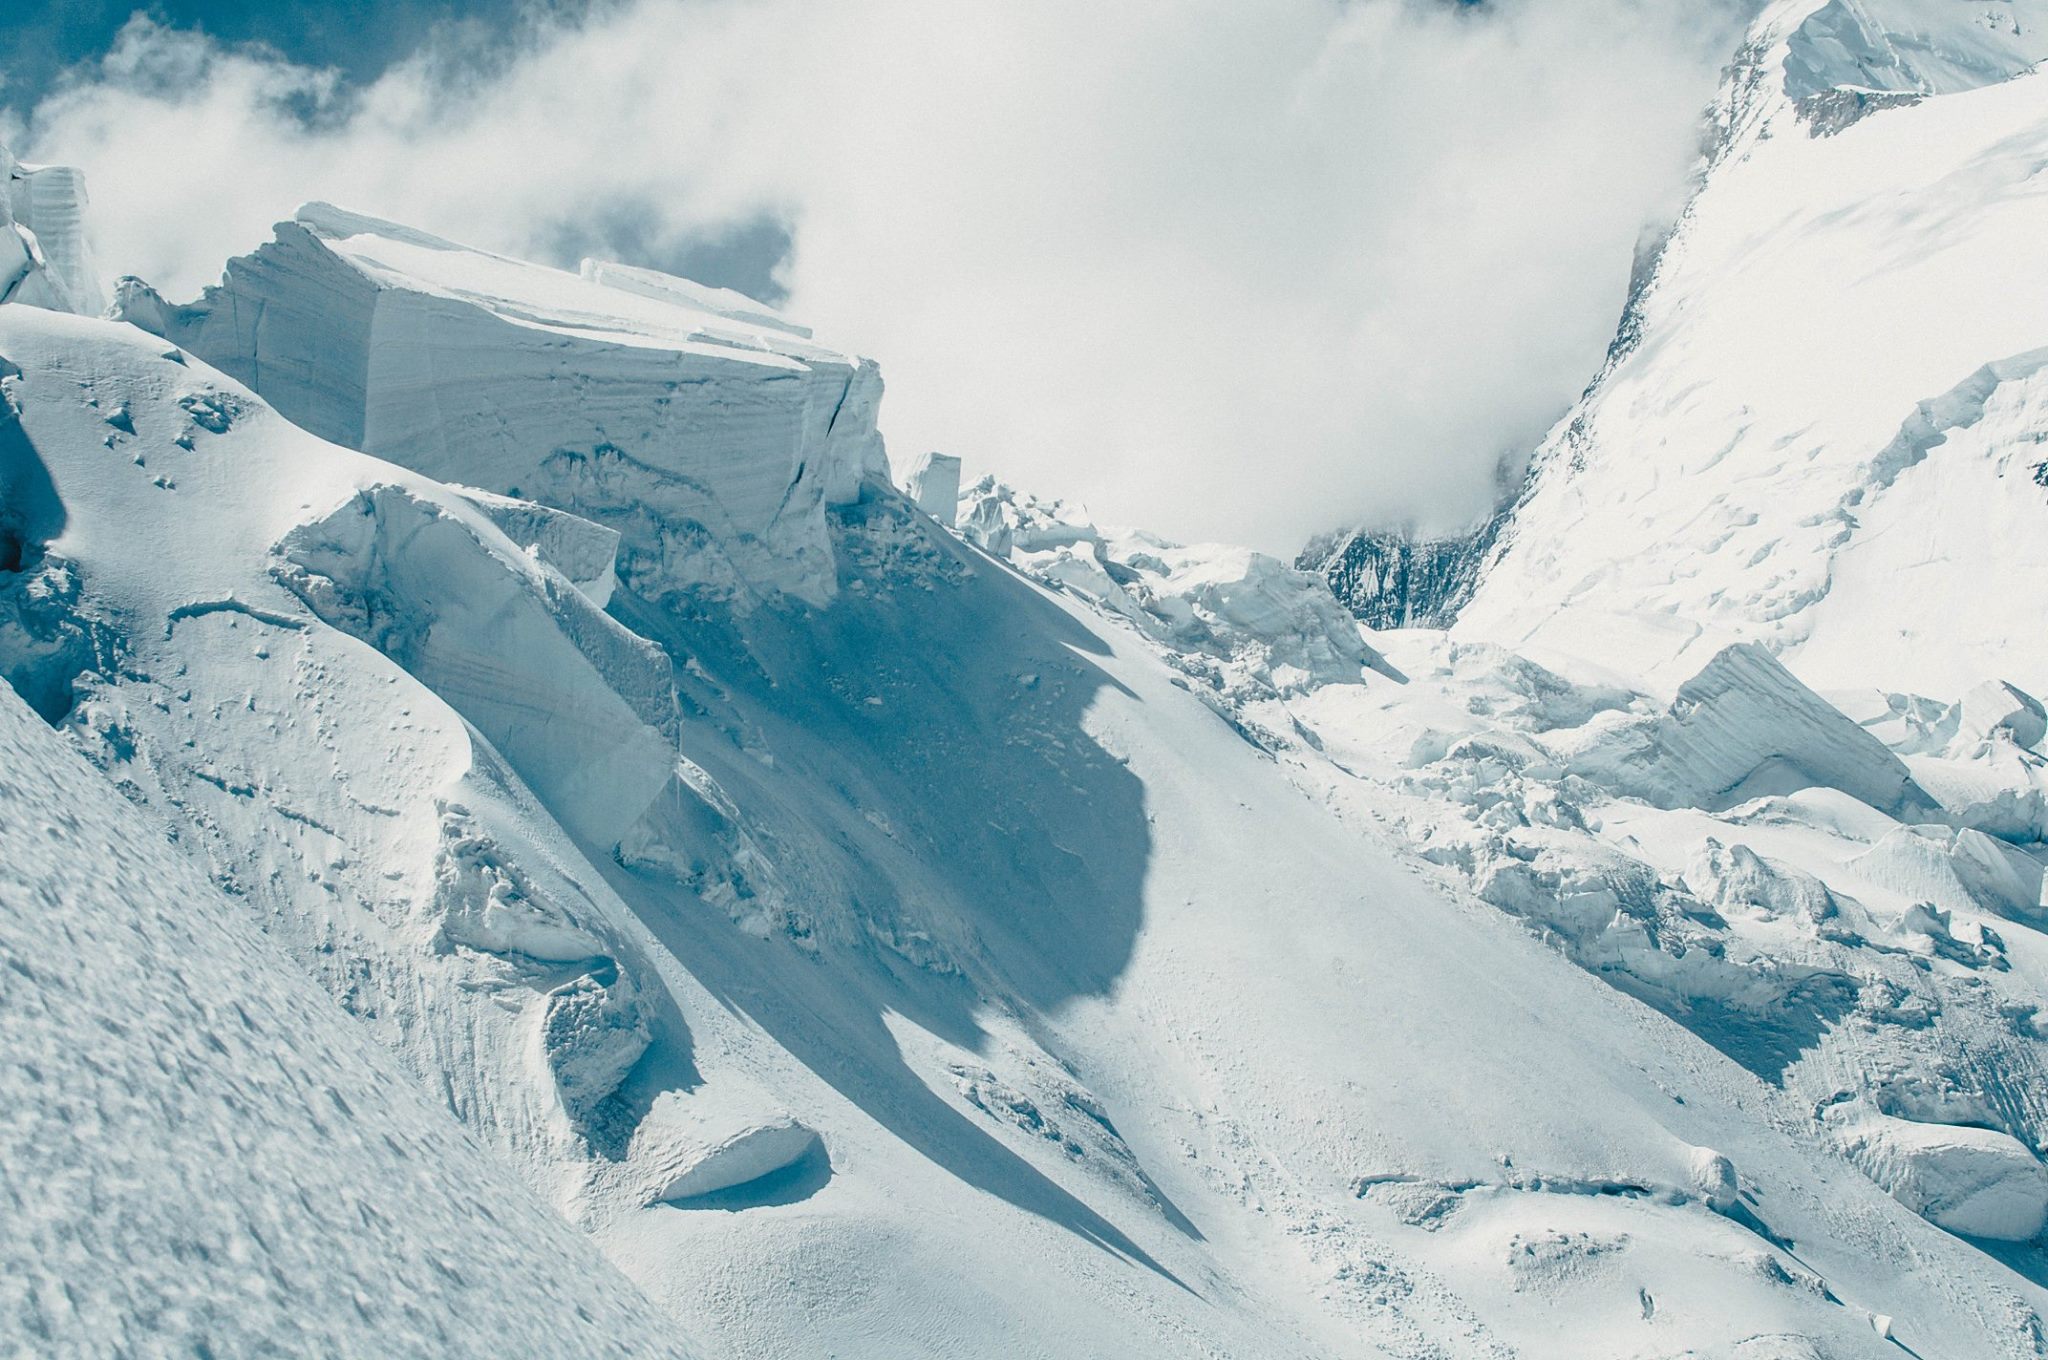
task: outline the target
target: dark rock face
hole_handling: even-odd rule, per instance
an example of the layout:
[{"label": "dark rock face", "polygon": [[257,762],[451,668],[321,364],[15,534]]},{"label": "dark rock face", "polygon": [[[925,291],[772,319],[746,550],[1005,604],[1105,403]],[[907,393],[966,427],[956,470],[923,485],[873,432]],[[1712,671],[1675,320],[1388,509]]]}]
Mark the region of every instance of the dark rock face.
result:
[{"label": "dark rock face", "polygon": [[1503,512],[1467,534],[1421,540],[1405,532],[1348,531],[1323,535],[1310,542],[1296,559],[1296,568],[1324,576],[1339,601],[1372,629],[1449,626],[1477,587],[1480,571],[1507,517]]}]

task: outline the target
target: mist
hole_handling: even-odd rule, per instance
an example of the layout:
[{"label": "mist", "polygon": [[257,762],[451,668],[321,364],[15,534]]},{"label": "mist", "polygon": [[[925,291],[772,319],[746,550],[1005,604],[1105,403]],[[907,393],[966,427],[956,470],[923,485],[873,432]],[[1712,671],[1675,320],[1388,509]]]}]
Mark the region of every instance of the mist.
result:
[{"label": "mist", "polygon": [[23,158],[83,165],[98,205],[101,264],[189,298],[305,199],[324,198],[485,247],[570,264],[565,246],[668,266],[718,258],[831,341],[877,358],[889,383],[883,422],[897,466],[935,448],[1030,491],[1083,501],[1098,520],[1291,553],[1312,532],[1357,522],[1444,531],[1486,513],[1501,459],[1526,452],[1590,377],[1613,330],[1639,233],[1683,204],[1704,104],[1746,14],[1739,5],[1624,0],[1215,4],[935,3],[913,0],[822,6],[787,0],[650,1],[524,24],[511,46],[431,45],[365,84],[136,18],[102,60],[72,73],[13,133]]}]

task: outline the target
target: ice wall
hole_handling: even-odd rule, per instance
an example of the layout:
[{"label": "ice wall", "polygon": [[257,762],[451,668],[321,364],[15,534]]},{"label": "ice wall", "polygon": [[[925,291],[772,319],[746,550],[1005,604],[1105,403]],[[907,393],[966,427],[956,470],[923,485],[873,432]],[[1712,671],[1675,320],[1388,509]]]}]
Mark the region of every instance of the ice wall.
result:
[{"label": "ice wall", "polygon": [[16,160],[4,145],[0,145],[0,300],[21,302],[50,309],[97,316],[107,306],[89,247],[85,224],[87,200],[83,174],[73,167],[24,165]]},{"label": "ice wall", "polygon": [[318,203],[278,227],[275,241],[229,263],[224,281],[191,306],[169,307],[135,289],[120,315],[176,341],[254,387],[291,419],[319,435],[448,480],[563,508],[621,533],[620,573],[645,595],[705,591],[746,605],[779,592],[818,603],[832,595],[834,570],[823,510],[858,499],[864,483],[886,481],[886,460],[875,420],[883,384],[873,362],[815,343],[806,329],[741,296],[646,270],[587,260],[580,275],[508,259]]}]

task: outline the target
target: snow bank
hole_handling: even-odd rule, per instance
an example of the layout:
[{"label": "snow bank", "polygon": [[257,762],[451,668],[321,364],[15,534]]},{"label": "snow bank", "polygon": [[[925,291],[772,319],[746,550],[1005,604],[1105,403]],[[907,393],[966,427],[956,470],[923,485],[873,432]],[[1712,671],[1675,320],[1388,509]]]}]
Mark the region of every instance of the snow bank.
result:
[{"label": "snow bank", "polygon": [[886,461],[875,422],[882,382],[873,363],[826,347],[756,303],[650,271],[590,261],[580,276],[495,256],[325,205],[309,205],[254,254],[230,261],[224,281],[191,306],[169,307],[138,289],[124,290],[121,315],[182,345],[255,388],[288,417],[315,433],[450,481],[550,504],[621,532],[621,568],[646,594],[705,589],[744,602],[779,591],[822,603],[834,586],[824,508],[856,499],[864,482],[886,480]]}]

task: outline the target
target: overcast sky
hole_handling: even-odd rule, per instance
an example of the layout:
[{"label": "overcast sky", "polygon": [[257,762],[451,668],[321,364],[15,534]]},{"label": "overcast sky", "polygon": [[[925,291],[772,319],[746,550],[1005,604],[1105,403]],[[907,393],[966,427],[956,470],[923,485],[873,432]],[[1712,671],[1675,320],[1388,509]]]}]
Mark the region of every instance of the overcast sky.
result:
[{"label": "overcast sky", "polygon": [[168,3],[132,19],[125,3],[19,0],[0,19],[1,131],[25,159],[79,163],[89,172],[103,264],[188,297],[304,199],[322,198],[492,248],[571,265],[584,252],[650,262],[779,300],[824,337],[879,358],[889,386],[883,422],[897,464],[935,447],[1030,490],[1082,499],[1099,519],[1291,553],[1311,532],[1359,520],[1446,529],[1487,510],[1499,457],[1528,448],[1593,373],[1615,322],[1640,229],[1675,212],[1697,153],[1699,117],[1746,16],[1741,0],[1173,0],[842,0],[615,0],[595,7],[411,0]]}]

